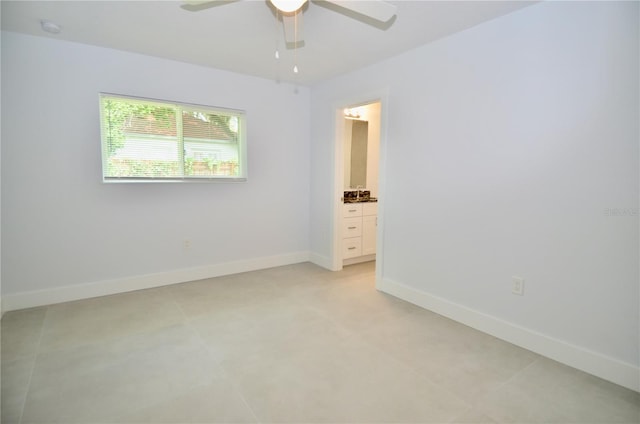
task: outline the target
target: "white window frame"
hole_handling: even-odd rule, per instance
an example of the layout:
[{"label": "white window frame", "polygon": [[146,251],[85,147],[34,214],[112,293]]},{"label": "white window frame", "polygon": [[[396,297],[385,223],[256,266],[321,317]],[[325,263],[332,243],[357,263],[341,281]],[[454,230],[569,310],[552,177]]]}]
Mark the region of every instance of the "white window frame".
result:
[{"label": "white window frame", "polygon": [[[246,135],[246,112],[242,110],[171,101],[101,92],[99,96],[99,104],[101,136],[102,169],[103,183],[137,182],[145,183],[152,182],[247,182],[247,158]],[[177,152],[180,162],[181,176],[162,177],[142,176],[115,176],[107,175],[108,169],[109,151],[107,137],[107,126],[103,114],[103,103],[104,99],[119,99],[130,100],[134,103],[143,103],[166,107],[172,107],[176,109],[176,126],[178,142]],[[185,175],[185,138],[182,133],[182,109],[201,111],[205,113],[227,115],[238,117],[238,138],[237,142],[238,156],[238,175],[210,175],[206,176],[198,175]]]}]

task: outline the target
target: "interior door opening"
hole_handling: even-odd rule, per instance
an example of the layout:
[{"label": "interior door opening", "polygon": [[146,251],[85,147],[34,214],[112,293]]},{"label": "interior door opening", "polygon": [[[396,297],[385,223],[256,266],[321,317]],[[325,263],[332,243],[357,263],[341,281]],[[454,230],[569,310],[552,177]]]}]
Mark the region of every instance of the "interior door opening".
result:
[{"label": "interior door opening", "polygon": [[349,104],[337,113],[336,156],[336,198],[339,202],[336,212],[335,220],[338,225],[334,235],[334,269],[341,270],[343,266],[376,260],[378,244],[378,202],[380,194],[380,161],[382,104],[380,99],[368,102]]}]

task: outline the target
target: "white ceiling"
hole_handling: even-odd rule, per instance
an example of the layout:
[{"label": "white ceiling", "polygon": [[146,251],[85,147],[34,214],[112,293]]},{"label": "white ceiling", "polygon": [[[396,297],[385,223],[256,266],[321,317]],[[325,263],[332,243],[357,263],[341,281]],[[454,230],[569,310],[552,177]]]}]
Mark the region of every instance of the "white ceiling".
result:
[{"label": "white ceiling", "polygon": [[[295,50],[283,48],[282,27],[265,0],[242,0],[193,12],[179,7],[184,3],[177,1],[1,1],[1,25],[3,30],[59,39],[139,53],[303,85],[311,85],[340,74],[355,70],[534,3],[525,1],[389,1],[398,7],[397,15],[388,28],[382,29],[338,12],[335,6],[314,2],[305,7],[303,24],[304,46]],[[54,35],[42,31],[40,24],[41,19],[51,20],[62,27],[61,33]],[[275,60],[274,53],[278,43],[281,54],[280,60]],[[294,74],[292,70],[296,61],[301,72]]]}]

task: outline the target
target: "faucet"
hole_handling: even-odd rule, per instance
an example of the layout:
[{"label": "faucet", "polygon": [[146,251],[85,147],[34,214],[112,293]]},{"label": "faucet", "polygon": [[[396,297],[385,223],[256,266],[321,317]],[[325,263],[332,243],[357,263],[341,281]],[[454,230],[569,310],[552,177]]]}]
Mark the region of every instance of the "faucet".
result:
[{"label": "faucet", "polygon": [[364,189],[364,186],[362,185],[357,185],[356,188],[357,195],[357,199],[361,198],[360,197],[360,189]]}]

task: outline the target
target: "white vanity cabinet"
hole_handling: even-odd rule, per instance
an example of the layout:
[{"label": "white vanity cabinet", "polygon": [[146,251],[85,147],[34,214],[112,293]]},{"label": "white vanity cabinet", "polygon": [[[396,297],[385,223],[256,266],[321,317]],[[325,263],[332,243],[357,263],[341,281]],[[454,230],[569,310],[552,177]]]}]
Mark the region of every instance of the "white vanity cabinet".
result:
[{"label": "white vanity cabinet", "polygon": [[358,257],[362,255],[362,204],[348,203],[343,205],[342,235],[343,255],[343,260]]},{"label": "white vanity cabinet", "polygon": [[343,222],[342,229],[343,263],[349,264],[367,261],[375,259],[376,248],[377,216],[377,202],[364,202],[362,203],[347,203],[343,205]]}]

